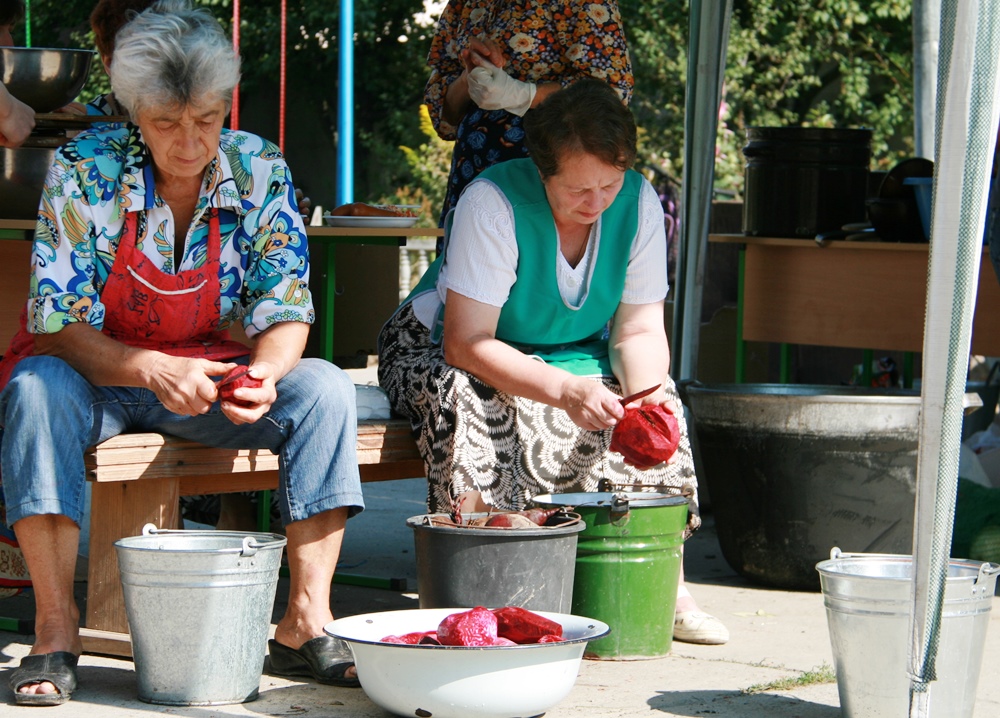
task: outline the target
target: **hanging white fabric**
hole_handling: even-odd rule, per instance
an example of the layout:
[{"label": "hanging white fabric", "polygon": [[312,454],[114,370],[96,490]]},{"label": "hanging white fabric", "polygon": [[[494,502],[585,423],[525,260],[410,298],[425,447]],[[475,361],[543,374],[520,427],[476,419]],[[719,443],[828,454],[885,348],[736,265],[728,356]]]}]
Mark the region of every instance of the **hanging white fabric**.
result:
[{"label": "hanging white fabric", "polygon": [[910,718],[932,715],[935,668],[949,561],[957,487],[963,406],[992,159],[997,134],[1000,55],[1000,2],[996,0],[943,0],[941,18],[941,41],[937,96],[934,195],[923,352],[922,397],[917,470],[917,497],[915,510],[910,661]]}]

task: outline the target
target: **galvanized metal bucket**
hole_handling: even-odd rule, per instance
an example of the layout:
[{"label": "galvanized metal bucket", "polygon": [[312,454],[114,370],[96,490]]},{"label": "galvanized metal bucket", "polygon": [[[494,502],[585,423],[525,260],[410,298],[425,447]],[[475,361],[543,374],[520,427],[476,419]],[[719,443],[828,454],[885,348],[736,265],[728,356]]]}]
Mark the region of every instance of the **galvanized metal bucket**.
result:
[{"label": "galvanized metal bucket", "polygon": [[287,540],[278,534],[217,531],[185,531],[159,530],[152,524],[145,525],[143,535],[115,541],[131,638],[140,701],[169,705],[217,705],[253,701],[258,695],[282,552]]},{"label": "galvanized metal bucket", "polygon": [[[912,556],[891,554],[847,554],[834,547],[830,559],[817,563],[826,610],[843,718],[877,718],[909,715],[909,680],[908,671],[909,623],[911,610]],[[937,660],[937,680],[930,683],[930,705],[933,718],[972,718],[994,590],[1000,565],[975,561],[953,559],[949,562]]]},{"label": "galvanized metal bucket", "polygon": [[589,642],[585,656],[592,659],[631,660],[661,657],[669,653],[672,645],[673,621],[681,563],[681,551],[688,510],[688,500],[681,496],[649,492],[582,492],[534,496],[533,501],[542,506],[569,506],[584,519],[587,528],[578,536],[572,614],[593,617],[612,627],[609,636]]}]

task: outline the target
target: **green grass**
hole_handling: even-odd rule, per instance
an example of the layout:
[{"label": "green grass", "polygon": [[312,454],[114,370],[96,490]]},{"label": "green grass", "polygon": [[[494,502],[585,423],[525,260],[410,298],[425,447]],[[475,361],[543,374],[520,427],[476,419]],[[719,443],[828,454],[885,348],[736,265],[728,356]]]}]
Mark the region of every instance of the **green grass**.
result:
[{"label": "green grass", "polygon": [[784,678],[762,684],[754,684],[741,690],[741,694],[748,695],[774,691],[785,691],[809,685],[836,683],[836,676],[832,667],[825,663],[819,666],[804,672],[797,676]]}]

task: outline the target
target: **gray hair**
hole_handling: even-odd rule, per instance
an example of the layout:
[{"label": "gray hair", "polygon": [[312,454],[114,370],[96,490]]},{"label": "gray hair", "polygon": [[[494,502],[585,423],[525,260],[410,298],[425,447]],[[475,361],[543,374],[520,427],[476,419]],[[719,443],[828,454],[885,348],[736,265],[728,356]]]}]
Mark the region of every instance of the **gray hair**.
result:
[{"label": "gray hair", "polygon": [[224,100],[228,112],[231,106],[232,94],[240,79],[240,60],[219,22],[207,10],[192,8],[188,0],[161,0],[131,20],[117,33],[110,73],[111,85],[117,99],[135,119],[140,112],[151,107],[175,107]]}]

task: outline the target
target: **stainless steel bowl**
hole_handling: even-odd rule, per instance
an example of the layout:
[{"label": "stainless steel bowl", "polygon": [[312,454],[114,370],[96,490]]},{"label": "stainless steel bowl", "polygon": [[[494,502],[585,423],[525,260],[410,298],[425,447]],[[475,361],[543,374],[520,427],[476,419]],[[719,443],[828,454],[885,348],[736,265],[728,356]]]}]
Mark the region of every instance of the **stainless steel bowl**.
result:
[{"label": "stainless steel bowl", "polygon": [[86,81],[94,52],[89,50],[41,48],[3,47],[0,51],[0,79],[11,94],[34,109],[37,114],[51,112],[67,104],[76,98]]},{"label": "stainless steel bowl", "polygon": [[54,158],[55,148],[0,148],[0,219],[35,219],[46,174]]}]

